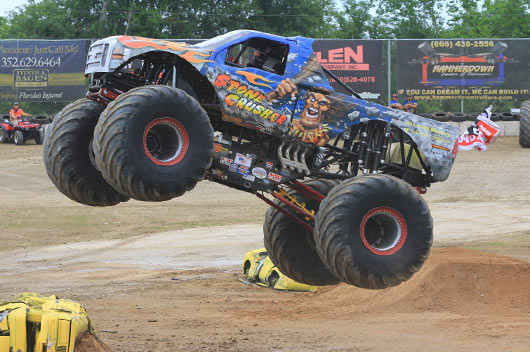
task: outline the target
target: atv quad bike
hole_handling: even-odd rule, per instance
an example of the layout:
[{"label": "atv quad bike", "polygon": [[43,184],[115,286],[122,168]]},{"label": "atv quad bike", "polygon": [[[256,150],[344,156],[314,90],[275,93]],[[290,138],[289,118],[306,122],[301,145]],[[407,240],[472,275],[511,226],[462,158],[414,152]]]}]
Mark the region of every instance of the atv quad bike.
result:
[{"label": "atv quad bike", "polygon": [[291,279],[311,285],[329,285],[343,281],[359,287],[378,289],[396,285],[408,279],[421,267],[429,252],[433,235],[432,220],[427,205],[420,195],[433,183],[447,179],[455,157],[458,129],[449,125],[365,101],[347,86],[348,94],[340,94],[329,84],[329,79],[339,80],[318,63],[312,49],[313,40],[301,37],[288,38],[240,29],[195,45],[129,36],[116,36],[97,41],[90,46],[85,73],[93,76],[87,97],[70,104],[56,116],[50,127],[44,150],[44,160],[49,176],[60,191],[77,202],[97,206],[110,206],[132,198],[143,201],[163,201],[183,195],[204,178],[243,191],[253,193],[271,206],[265,217],[264,232],[265,246],[274,264]]},{"label": "atv quad bike", "polygon": [[27,118],[22,118],[20,122],[15,126],[11,123],[8,115],[4,115],[0,123],[0,143],[7,143],[11,141],[19,146],[23,145],[26,140],[34,139],[37,144],[43,144],[44,138],[44,129],[40,123],[32,121]]}]

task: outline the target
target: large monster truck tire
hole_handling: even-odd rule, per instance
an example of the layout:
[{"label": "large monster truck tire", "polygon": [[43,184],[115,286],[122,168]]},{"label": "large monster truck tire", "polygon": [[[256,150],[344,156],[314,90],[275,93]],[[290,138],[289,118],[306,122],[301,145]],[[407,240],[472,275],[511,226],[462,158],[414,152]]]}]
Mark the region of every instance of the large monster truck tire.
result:
[{"label": "large monster truck tire", "polygon": [[529,100],[522,103],[520,110],[520,121],[519,140],[519,144],[523,147],[530,147],[530,100]]},{"label": "large monster truck tire", "polygon": [[206,169],[211,165],[213,150],[213,130],[207,114],[197,101],[182,90],[165,86],[147,86],[134,89],[122,95],[108,106],[95,129],[94,150],[97,164],[106,180],[121,193],[142,201],[163,201],[180,196],[185,192],[194,188],[197,182],[203,179]]},{"label": "large monster truck tire", "polygon": [[[318,255],[315,246],[315,242],[313,233],[308,231],[299,224],[295,222],[283,213],[270,206],[265,216],[264,229],[264,245],[271,260],[278,268],[283,273],[296,281],[307,284],[320,286],[337,284],[341,281],[335,277],[326,267]],[[339,182],[324,180],[311,180],[304,184],[325,196]],[[308,209],[318,211],[320,202],[311,199],[296,192],[290,192],[296,197],[298,201],[305,203]],[[281,203],[277,203],[285,209],[292,212],[291,209]]]},{"label": "large monster truck tire", "polygon": [[398,285],[409,278],[420,269],[427,257],[432,243],[433,233],[432,219],[427,204],[415,189],[402,180],[388,175],[372,175],[353,178],[334,188],[322,203],[316,217],[315,238],[319,255],[332,273],[345,282],[362,288],[379,289]]},{"label": "large monster truck tire", "polygon": [[68,105],[59,113],[54,121],[46,130],[47,136],[44,140],[44,162],[48,176],[59,190],[69,198],[79,203],[94,206],[111,206],[128,200],[129,198],[120,194],[107,183],[94,165],[91,147],[94,129],[104,107],[96,102],[83,98]]}]

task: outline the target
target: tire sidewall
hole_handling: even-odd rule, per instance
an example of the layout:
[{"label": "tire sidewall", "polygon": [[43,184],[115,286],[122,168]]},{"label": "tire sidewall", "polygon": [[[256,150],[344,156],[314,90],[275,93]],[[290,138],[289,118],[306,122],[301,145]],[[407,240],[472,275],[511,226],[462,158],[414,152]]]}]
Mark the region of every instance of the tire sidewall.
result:
[{"label": "tire sidewall", "polygon": [[[160,95],[156,103],[143,105],[138,107],[133,118],[129,122],[129,128],[126,139],[127,151],[130,160],[133,160],[137,172],[144,175],[148,175],[150,179],[157,179],[161,181],[169,181],[174,178],[183,178],[191,174],[200,166],[203,159],[209,155],[209,151],[204,149],[204,145],[210,143],[213,147],[213,142],[209,136],[204,134],[204,129],[201,129],[194,117],[197,112],[191,110],[190,105],[182,106],[177,105],[172,99],[166,96]],[[188,136],[189,145],[185,154],[179,162],[173,165],[157,165],[150,159],[144,150],[144,142],[143,144],[144,133],[148,125],[153,121],[162,118],[168,118],[177,121],[185,130]]]},{"label": "tire sidewall", "polygon": [[[277,209],[273,208],[269,208],[265,217],[264,233],[265,237],[264,242],[269,256],[275,265],[288,276],[299,282],[307,284],[320,286],[338,284],[339,280],[331,274],[317,252],[315,241],[313,234],[291,219],[284,214],[279,214]],[[274,220],[277,230],[281,230],[281,233],[275,236],[282,236],[282,242],[281,257],[276,257],[273,249],[270,224],[273,217],[281,217]],[[330,183],[326,184],[321,180],[309,180],[305,185],[324,195],[328,194],[334,185]],[[291,195],[295,195],[298,201],[305,203],[308,209],[318,212],[321,202],[309,198],[299,192],[290,192]],[[290,262],[288,268],[282,268],[282,262],[286,260]],[[293,210],[279,203],[279,205],[289,212],[294,212]],[[281,224],[277,223],[279,220]]]},{"label": "tire sidewall", "polygon": [[[381,276],[398,275],[416,264],[418,258],[424,258],[429,252],[432,240],[432,220],[429,214],[422,214],[428,208],[424,200],[417,201],[412,198],[421,196],[414,194],[415,190],[403,181],[394,178],[390,176],[384,176],[401,183],[399,186],[408,188],[408,192],[404,192],[400,187],[390,188],[383,187],[374,189],[369,193],[361,192],[351,195],[351,201],[345,205],[345,210],[348,216],[342,223],[344,236],[340,236],[343,245],[350,253],[349,257],[353,259],[355,266],[369,268],[372,273]],[[361,225],[364,217],[372,210],[381,207],[387,207],[399,213],[405,222],[407,234],[400,248],[392,254],[375,254],[364,244],[361,234]],[[328,197],[332,199],[334,194],[340,190],[342,185],[333,190]],[[349,182],[358,182],[373,175],[355,179]],[[333,201],[326,201],[325,207]]]},{"label": "tire sidewall", "polygon": [[90,160],[89,147],[98,119],[105,107],[100,104],[89,99],[83,98],[69,104],[58,113],[51,124],[43,126],[39,132],[39,137],[43,146],[44,162],[48,176],[59,190],[69,198],[79,203],[94,206],[111,206],[128,200],[129,198],[120,194],[105,181],[101,173]]}]

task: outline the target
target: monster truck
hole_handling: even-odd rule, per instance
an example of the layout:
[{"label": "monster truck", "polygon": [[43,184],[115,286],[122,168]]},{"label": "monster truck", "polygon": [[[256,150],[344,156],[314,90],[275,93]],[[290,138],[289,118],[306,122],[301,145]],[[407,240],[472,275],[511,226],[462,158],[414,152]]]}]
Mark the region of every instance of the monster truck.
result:
[{"label": "monster truck", "polygon": [[85,73],[93,76],[87,97],[68,105],[56,116],[49,129],[44,149],[44,160],[48,175],[62,193],[80,203],[95,206],[110,206],[132,198],[143,201],[164,201],[184,194],[204,178],[242,191],[253,193],[271,206],[265,215],[264,242],[272,261],[283,273],[297,281],[312,285],[336,284],[341,281],[364,288],[377,289],[397,285],[411,277],[427,258],[432,241],[433,225],[428,206],[420,195],[433,183],[447,179],[457,151],[458,128],[365,101],[347,86],[343,87],[349,94],[339,94],[330,84],[331,79],[341,82],[317,61],[312,49],[313,39],[298,37],[287,38],[249,30],[237,30],[194,45],[132,36],[116,36],[96,41],[89,49]]},{"label": "monster truck", "polygon": [[33,139],[35,140],[36,144],[43,144],[44,138],[44,130],[40,123],[32,121],[27,118],[22,118],[20,122],[15,126],[10,122],[9,115],[4,115],[0,123],[0,143],[7,143],[12,140],[16,145],[20,146],[23,145],[26,140]]}]

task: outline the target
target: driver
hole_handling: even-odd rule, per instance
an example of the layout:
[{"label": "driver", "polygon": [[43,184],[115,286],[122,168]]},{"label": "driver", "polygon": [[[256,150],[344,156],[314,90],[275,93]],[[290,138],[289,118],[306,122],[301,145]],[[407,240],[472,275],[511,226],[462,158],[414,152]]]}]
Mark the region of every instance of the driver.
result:
[{"label": "driver", "polygon": [[282,63],[272,56],[274,56],[273,50],[269,46],[264,48],[255,49],[251,63],[249,63],[248,67],[253,67],[273,73],[278,74],[278,65]]},{"label": "driver", "polygon": [[19,106],[18,102],[15,102],[13,108],[9,111],[10,121],[14,127],[15,126],[19,123],[21,117],[25,116],[26,117],[31,117],[31,115],[24,112]]},{"label": "driver", "polygon": [[267,54],[265,50],[256,49],[253,54],[253,59],[249,66],[258,68],[262,69],[262,68],[265,63],[267,59]]}]

